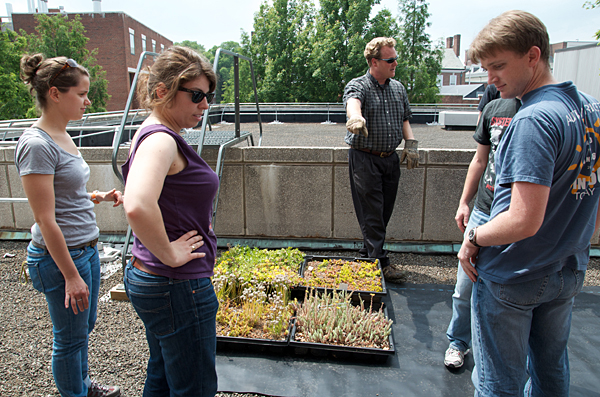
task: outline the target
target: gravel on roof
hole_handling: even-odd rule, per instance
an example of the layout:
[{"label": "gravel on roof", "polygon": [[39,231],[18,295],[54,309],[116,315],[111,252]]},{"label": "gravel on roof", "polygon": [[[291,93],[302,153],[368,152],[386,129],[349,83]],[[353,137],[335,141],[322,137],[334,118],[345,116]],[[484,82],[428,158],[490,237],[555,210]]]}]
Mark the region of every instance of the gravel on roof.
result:
[{"label": "gravel on roof", "polygon": [[[261,146],[270,147],[349,147],[344,141],[346,133],[345,125],[340,123],[334,124],[304,123],[280,123],[276,124],[262,123],[263,137]],[[419,140],[419,148],[438,149],[476,149],[477,144],[473,138],[474,129],[452,130],[445,130],[442,125],[411,124],[415,139]],[[258,146],[260,129],[258,123],[242,123],[239,130],[253,133],[254,144]],[[235,130],[235,124],[216,124],[212,126],[213,130]],[[241,143],[237,146],[246,146],[246,143]],[[404,146],[403,142],[400,147]]]},{"label": "gravel on roof", "polygon": [[[0,327],[0,368],[2,373],[0,396],[59,396],[51,373],[52,326],[44,296],[33,288],[30,282],[23,282],[19,275],[26,253],[27,241],[0,240]],[[124,397],[141,396],[145,379],[148,351],[143,324],[128,301],[113,301],[108,298],[110,289],[122,282],[123,275],[119,259],[114,263],[115,273],[102,280],[97,324],[90,338],[89,351],[90,376],[105,384],[116,384],[122,387]],[[409,272],[408,284],[438,284],[451,285],[455,282],[457,263],[455,255],[430,255],[399,253],[390,253],[391,261]],[[592,258],[586,276],[585,285],[600,286],[600,259]],[[356,251],[312,251],[307,254],[350,257],[356,256]],[[219,397],[250,397],[256,394],[218,393]]]}]

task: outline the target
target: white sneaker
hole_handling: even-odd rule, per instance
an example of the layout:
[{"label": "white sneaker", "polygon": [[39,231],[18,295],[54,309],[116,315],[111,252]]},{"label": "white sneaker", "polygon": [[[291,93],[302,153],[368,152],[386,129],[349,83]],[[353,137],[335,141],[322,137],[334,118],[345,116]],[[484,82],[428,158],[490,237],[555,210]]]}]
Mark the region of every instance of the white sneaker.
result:
[{"label": "white sneaker", "polygon": [[464,363],[464,355],[468,354],[469,350],[463,352],[450,346],[445,353],[444,365],[450,368],[460,368]]}]

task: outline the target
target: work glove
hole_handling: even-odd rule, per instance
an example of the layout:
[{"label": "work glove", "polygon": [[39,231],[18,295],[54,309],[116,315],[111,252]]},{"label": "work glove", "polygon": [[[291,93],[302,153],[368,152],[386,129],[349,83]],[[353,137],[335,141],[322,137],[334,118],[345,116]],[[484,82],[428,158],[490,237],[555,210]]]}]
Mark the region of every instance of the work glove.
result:
[{"label": "work glove", "polygon": [[365,119],[361,116],[353,116],[347,121],[346,126],[348,130],[349,131],[354,134],[358,134],[362,135],[366,137],[368,136],[368,131],[366,127],[366,123]]},{"label": "work glove", "polygon": [[419,163],[418,141],[414,139],[409,139],[405,141],[404,148],[402,152],[400,162],[402,163],[406,157],[407,163],[407,169],[412,169],[418,167]]}]

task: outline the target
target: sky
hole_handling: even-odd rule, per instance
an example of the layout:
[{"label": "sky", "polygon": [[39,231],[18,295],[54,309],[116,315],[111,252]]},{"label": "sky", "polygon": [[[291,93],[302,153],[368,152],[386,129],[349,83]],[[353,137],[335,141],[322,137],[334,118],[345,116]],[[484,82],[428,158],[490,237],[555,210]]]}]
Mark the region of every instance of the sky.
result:
[{"label": "sky", "polygon": [[[433,41],[460,34],[461,38],[461,59],[464,59],[464,52],[479,31],[489,20],[507,10],[518,9],[531,12],[543,21],[548,30],[551,43],[567,41],[593,41],[595,32],[600,29],[600,8],[588,10],[581,7],[586,0],[503,0],[499,1],[473,0],[429,0],[430,27],[426,29]],[[240,42],[242,30],[249,32],[253,31],[254,14],[258,11],[263,0],[177,0],[173,1],[143,0],[101,0],[102,11],[121,11],[174,42],[187,40],[199,42],[207,49],[226,41],[235,41]],[[63,5],[66,12],[90,12],[94,9],[92,0],[48,0],[48,8],[57,8]],[[398,16],[398,0],[381,0],[381,4],[374,7],[375,13],[384,7],[388,8],[394,16]],[[12,5],[13,12],[28,12],[26,0],[4,0]],[[0,13],[6,15],[6,6]]]}]

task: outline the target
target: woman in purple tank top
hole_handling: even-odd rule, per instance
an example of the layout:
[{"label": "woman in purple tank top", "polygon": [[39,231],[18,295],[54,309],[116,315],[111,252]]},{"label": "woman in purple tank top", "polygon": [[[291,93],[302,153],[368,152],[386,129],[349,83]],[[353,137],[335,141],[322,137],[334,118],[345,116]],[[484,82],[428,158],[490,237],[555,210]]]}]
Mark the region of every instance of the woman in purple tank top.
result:
[{"label": "woman in purple tank top", "polygon": [[180,135],[182,129],[195,127],[201,120],[216,87],[216,76],[209,62],[188,48],[176,46],[162,52],[146,75],[141,73],[137,91],[138,101],[152,112],[133,137],[128,159],[122,168],[125,181],[124,210],[134,234],[133,257],[126,267],[124,277],[126,292],[134,308],[145,325],[150,354],[143,397],[170,395],[175,396],[214,396],[217,391],[217,377],[215,368],[216,346],[216,317],[218,302],[211,282],[216,254],[216,237],[211,227],[212,206],[219,182],[217,176]]}]

